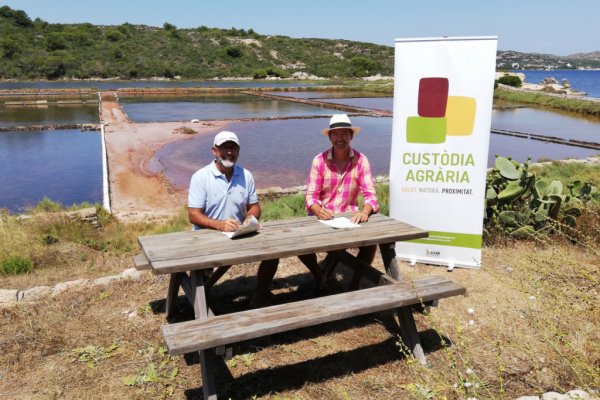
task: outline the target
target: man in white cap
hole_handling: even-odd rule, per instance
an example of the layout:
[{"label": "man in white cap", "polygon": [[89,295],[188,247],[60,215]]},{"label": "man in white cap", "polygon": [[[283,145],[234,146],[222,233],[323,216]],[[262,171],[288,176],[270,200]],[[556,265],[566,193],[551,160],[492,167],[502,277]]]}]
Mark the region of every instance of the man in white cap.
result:
[{"label": "man in white cap", "polygon": [[[239,156],[240,149],[238,137],[234,132],[222,131],[215,136],[212,150],[215,160],[208,165],[195,172],[191,178],[188,196],[188,219],[194,226],[194,230],[205,228],[228,232],[235,231],[246,219],[251,217],[260,218],[261,210],[255,188],[253,176],[248,170],[236,164]],[[261,306],[268,305],[268,286],[277,271],[278,259],[261,261],[257,276],[257,289],[251,300],[254,306]]]},{"label": "man in white cap", "polygon": [[[332,147],[317,155],[313,160],[308,179],[305,200],[308,213],[322,220],[332,219],[335,213],[352,212],[356,213],[351,217],[352,222],[359,223],[368,221],[370,215],[377,212],[379,208],[375,187],[368,158],[350,146],[353,137],[361,131],[359,127],[352,126],[350,119],[346,114],[336,114],[331,117],[328,129],[323,129],[322,133],[329,138]],[[364,246],[359,249],[358,258],[370,265],[374,258],[377,246]],[[300,257],[305,265],[314,265],[317,256],[313,254]],[[355,272],[351,288],[356,289],[359,285],[361,274]],[[358,196],[360,192],[363,197],[363,204],[360,210],[358,206]]]}]

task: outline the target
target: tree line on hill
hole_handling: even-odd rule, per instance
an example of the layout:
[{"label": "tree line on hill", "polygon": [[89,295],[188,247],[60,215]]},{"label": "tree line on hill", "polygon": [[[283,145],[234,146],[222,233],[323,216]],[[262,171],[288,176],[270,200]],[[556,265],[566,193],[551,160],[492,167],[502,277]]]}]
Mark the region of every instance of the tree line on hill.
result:
[{"label": "tree line on hill", "polygon": [[[192,29],[180,29],[167,21],[162,27],[128,24],[104,26],[87,23],[75,24],[52,24],[38,18],[32,21],[24,11],[2,6],[0,10],[0,79],[39,80],[110,78],[130,79],[177,78],[188,80],[234,77],[262,79],[270,77],[289,78],[296,72],[327,78],[356,78],[380,74],[386,76],[393,75],[394,47],[344,40],[314,39],[298,39],[277,35],[261,35],[250,29],[221,29],[202,26]],[[498,51],[498,68],[510,69],[516,64],[521,68],[543,68],[550,66],[555,68],[600,67],[600,60],[596,53],[566,57],[522,53],[511,51]]]},{"label": "tree line on hill", "polygon": [[393,75],[393,47],[343,40],[313,39],[295,39],[284,36],[260,35],[250,29],[220,29],[201,26],[194,29],[180,29],[167,22],[162,28],[125,23],[117,26],[101,26],[88,23],[72,24],[52,24],[39,19],[31,20],[25,12],[5,6],[0,8],[0,79],[79,79],[104,78],[139,79],[157,77],[190,79],[206,79],[230,77],[289,77],[295,72],[329,78],[361,77],[379,74]]}]

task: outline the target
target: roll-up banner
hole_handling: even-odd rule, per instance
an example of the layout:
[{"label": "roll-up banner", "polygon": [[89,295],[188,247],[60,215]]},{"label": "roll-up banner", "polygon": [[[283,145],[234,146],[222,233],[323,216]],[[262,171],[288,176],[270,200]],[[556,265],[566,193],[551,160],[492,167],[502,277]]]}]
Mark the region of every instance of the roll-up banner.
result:
[{"label": "roll-up banner", "polygon": [[397,39],[395,45],[393,128],[390,169],[390,216],[429,231],[429,238],[396,243],[396,256],[407,261],[458,267],[480,268],[486,177],[495,73],[497,37],[443,37],[431,38]]}]

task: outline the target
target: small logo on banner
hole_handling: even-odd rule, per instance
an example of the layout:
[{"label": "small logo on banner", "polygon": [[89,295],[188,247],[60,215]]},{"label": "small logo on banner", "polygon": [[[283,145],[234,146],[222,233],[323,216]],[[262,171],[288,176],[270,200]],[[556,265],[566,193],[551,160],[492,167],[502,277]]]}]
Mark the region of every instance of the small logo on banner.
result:
[{"label": "small logo on banner", "polygon": [[407,143],[434,144],[444,143],[447,136],[468,136],[472,135],[475,120],[476,102],[475,98],[463,96],[449,96],[449,79],[441,77],[426,77],[420,79],[418,99],[418,116],[407,117],[406,129]]},{"label": "small logo on banner", "polygon": [[431,250],[427,249],[425,250],[426,256],[434,256],[439,257],[441,255],[440,251],[436,250]]}]

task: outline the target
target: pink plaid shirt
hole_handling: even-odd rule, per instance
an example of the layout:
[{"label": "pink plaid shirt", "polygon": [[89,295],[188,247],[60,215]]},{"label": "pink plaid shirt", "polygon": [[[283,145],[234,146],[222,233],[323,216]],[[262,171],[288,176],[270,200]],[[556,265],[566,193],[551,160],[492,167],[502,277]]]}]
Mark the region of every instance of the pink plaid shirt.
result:
[{"label": "pink plaid shirt", "polygon": [[369,204],[376,213],[379,209],[377,198],[369,162],[366,156],[351,148],[349,161],[343,169],[339,170],[332,158],[332,148],[320,154],[313,159],[308,179],[305,200],[307,209],[311,215],[310,208],[314,203],[331,210],[335,213],[358,210],[358,194],[362,192],[365,204]]}]

